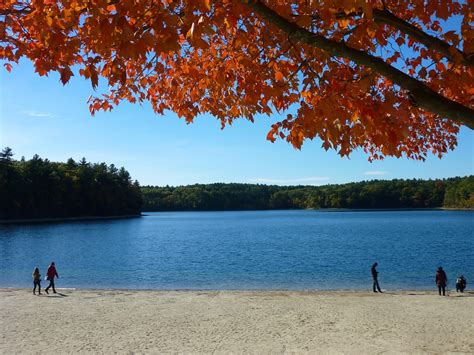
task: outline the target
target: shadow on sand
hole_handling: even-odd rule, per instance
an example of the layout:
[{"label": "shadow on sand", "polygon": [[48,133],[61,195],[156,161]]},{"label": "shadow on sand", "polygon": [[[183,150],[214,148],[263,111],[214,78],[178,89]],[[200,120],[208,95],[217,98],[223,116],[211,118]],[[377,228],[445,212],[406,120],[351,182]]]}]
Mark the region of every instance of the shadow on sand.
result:
[{"label": "shadow on sand", "polygon": [[42,294],[43,298],[45,296],[49,298],[58,298],[69,297],[68,295],[58,292],[56,293],[50,293],[48,294],[44,293]]}]

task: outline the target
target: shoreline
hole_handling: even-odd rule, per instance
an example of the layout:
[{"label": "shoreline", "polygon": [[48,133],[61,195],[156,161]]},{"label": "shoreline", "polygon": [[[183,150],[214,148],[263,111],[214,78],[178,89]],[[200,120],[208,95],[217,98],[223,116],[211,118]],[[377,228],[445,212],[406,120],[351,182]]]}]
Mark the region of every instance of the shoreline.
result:
[{"label": "shoreline", "polygon": [[317,209],[313,208],[291,209],[246,209],[224,210],[164,210],[146,211],[142,211],[143,216],[147,213],[159,213],[163,212],[167,213],[172,212],[235,212],[276,211],[306,211],[329,212],[387,212],[392,211],[396,212],[401,211],[399,212],[422,211],[461,211],[474,212],[474,208],[460,208],[438,207],[432,207],[428,208],[366,208],[368,209],[361,208],[357,209],[343,208],[327,208]]},{"label": "shoreline", "polygon": [[[234,293],[238,294],[245,293],[264,293],[273,294],[288,293],[316,295],[347,294],[349,295],[354,294],[358,295],[363,294],[374,295],[373,291],[369,288],[363,289],[201,289],[197,288],[181,289],[162,289],[144,288],[140,289],[128,288],[94,288],[66,287],[56,286],[56,290],[79,292],[93,292],[104,293],[108,292],[115,293],[119,292],[134,293],[223,293]],[[436,287],[429,289],[383,289],[382,295],[438,295],[438,291]],[[465,290],[464,293],[457,293],[454,286],[451,288],[446,288],[446,292],[451,296],[457,294],[460,296],[465,295],[470,295],[474,298],[474,290],[470,289]],[[0,291],[31,291],[32,287],[0,286]],[[42,290],[47,286],[47,281],[42,281]]]},{"label": "shoreline", "polygon": [[433,208],[392,208],[358,209],[333,208],[317,209],[271,209],[239,210],[171,210],[149,211],[143,211],[139,214],[107,216],[84,216],[78,217],[48,218],[16,219],[12,220],[6,219],[0,219],[0,225],[15,225],[30,224],[53,223],[71,222],[94,221],[111,220],[137,218],[147,216],[147,213],[193,212],[241,212],[290,211],[304,211],[327,212],[392,212],[443,211],[455,211],[474,212],[474,209],[468,208],[457,208],[435,207]]},{"label": "shoreline", "polygon": [[314,292],[300,291],[177,291],[82,290],[57,289],[58,293],[34,297],[29,289],[0,289],[0,353],[198,353],[289,354],[326,353],[379,354],[383,352],[396,353],[444,353],[453,352],[467,354],[474,352],[473,323],[469,320],[474,319],[474,291],[442,297],[433,292],[417,291],[377,294],[371,292],[335,291]]},{"label": "shoreline", "polygon": [[[473,298],[474,303],[474,290],[468,289],[462,293],[456,292],[455,288],[451,289],[446,289],[446,296],[439,296],[437,289],[384,290],[381,294],[368,290],[351,290],[347,289],[339,290],[298,290],[276,289],[176,289],[167,289],[163,290],[155,289],[108,289],[86,288],[62,287],[55,287],[59,294],[63,293],[78,294],[87,294],[91,293],[104,295],[131,294],[137,295],[144,294],[169,295],[193,295],[197,294],[202,295],[206,294],[211,295],[274,295],[279,296],[283,295],[320,296],[338,296],[377,297],[400,296],[434,296],[442,298]],[[31,294],[32,288],[20,287],[0,287],[0,296],[2,292],[19,292],[26,294]],[[43,291],[41,296],[49,297]],[[50,291],[49,296],[55,295]],[[46,287],[46,280],[42,290]]]},{"label": "shoreline", "polygon": [[52,218],[23,219],[7,220],[4,219],[0,220],[0,225],[21,224],[31,224],[50,223],[73,222],[91,221],[110,220],[122,219],[137,218],[144,216],[145,215],[141,213],[139,214],[126,215],[104,216],[88,216],[74,217]]}]

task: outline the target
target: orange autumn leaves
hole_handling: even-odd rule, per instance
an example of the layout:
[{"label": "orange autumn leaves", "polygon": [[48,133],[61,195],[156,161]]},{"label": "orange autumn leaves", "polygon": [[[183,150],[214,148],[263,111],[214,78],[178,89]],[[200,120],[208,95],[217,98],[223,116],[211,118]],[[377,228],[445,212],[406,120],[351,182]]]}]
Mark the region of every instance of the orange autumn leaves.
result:
[{"label": "orange autumn leaves", "polygon": [[[8,70],[23,57],[30,59],[41,76],[58,71],[61,82],[65,84],[75,75],[83,76],[103,92],[90,99],[91,112],[110,110],[124,100],[135,102],[149,101],[157,114],[169,109],[190,122],[198,115],[208,113],[219,119],[224,127],[241,117],[251,120],[266,114],[272,121],[268,139],[285,139],[299,149],[307,139],[319,138],[326,149],[336,149],[343,157],[360,148],[369,153],[371,159],[403,155],[416,159],[423,159],[430,153],[441,155],[455,146],[459,126],[454,122],[420,108],[407,92],[380,75],[374,68],[360,66],[343,57],[335,57],[320,49],[294,40],[271,23],[258,16],[247,1],[149,0],[124,1],[110,0],[94,0],[22,1],[4,0],[0,6],[0,57]],[[470,26],[472,13],[471,5],[450,1],[435,2],[415,1],[363,1],[358,0],[302,1],[275,0],[261,2],[292,23],[319,35],[383,59],[448,98],[467,107],[473,108],[473,72],[462,53],[472,53],[473,32]],[[450,56],[425,44],[394,25],[381,22],[377,16],[385,7],[398,18],[408,22],[444,41],[451,52]],[[445,20],[454,20],[462,22],[458,31],[447,26]],[[274,118],[276,113],[284,114],[283,119]]]}]

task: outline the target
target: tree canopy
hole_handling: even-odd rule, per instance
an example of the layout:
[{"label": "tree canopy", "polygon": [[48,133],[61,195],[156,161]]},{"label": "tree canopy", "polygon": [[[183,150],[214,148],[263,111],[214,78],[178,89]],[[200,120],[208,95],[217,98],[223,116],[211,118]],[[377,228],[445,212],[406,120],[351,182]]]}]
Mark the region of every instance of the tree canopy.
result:
[{"label": "tree canopy", "polygon": [[104,79],[103,91],[90,98],[90,111],[109,110],[123,100],[134,102],[149,101],[157,114],[171,110],[190,123],[199,114],[208,113],[219,119],[224,127],[241,116],[252,121],[258,116],[279,113],[287,116],[272,124],[267,138],[272,141],[278,138],[285,139],[298,149],[306,139],[320,138],[325,149],[334,148],[344,157],[359,147],[369,153],[371,160],[391,156],[424,159],[430,153],[440,155],[455,147],[460,124],[474,129],[474,83],[473,1],[379,0],[274,0],[143,0],[129,1],[107,0],[3,0],[0,6],[0,58],[7,69],[24,57],[32,60],[39,75],[58,72],[64,85],[77,73],[90,80],[94,88],[98,87],[100,78]]}]

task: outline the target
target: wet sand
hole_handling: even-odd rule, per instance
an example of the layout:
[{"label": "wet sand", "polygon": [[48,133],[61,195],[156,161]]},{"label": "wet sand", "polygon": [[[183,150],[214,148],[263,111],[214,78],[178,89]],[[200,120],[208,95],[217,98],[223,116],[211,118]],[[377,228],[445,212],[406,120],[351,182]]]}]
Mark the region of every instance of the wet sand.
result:
[{"label": "wet sand", "polygon": [[251,353],[258,354],[291,353],[349,353],[353,354],[396,353],[474,353],[474,293],[457,294],[452,292],[449,297],[440,297],[434,292],[404,292],[377,294],[362,292],[228,291],[131,291],[59,290],[60,294],[53,295],[33,296],[28,289],[0,289],[0,353],[159,353]]}]

